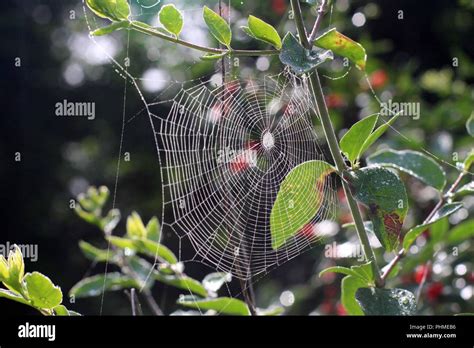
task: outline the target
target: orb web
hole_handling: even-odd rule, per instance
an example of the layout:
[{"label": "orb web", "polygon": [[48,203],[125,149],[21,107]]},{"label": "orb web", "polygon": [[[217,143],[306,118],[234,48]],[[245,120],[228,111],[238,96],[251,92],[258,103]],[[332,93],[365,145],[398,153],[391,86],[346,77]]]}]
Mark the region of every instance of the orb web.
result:
[{"label": "orb web", "polygon": [[324,201],[313,219],[276,250],[272,248],[271,237],[270,214],[282,181],[293,168],[306,161],[325,159],[319,144],[312,120],[314,110],[306,80],[286,72],[274,77],[268,77],[261,81],[231,81],[214,88],[207,82],[189,87],[184,86],[170,102],[170,112],[165,117],[154,113],[150,105],[156,131],[161,164],[163,203],[163,229],[169,228],[181,238],[188,238],[196,254],[193,259],[207,264],[220,271],[227,272],[240,279],[249,279],[291,259],[308,249],[318,240],[317,222],[333,218],[334,200],[333,178],[329,177],[318,187],[323,193]]}]

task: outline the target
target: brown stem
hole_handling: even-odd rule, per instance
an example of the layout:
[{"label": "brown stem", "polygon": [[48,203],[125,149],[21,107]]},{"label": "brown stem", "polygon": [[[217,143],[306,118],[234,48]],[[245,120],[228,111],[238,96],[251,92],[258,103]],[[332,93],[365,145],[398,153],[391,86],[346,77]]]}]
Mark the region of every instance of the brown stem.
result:
[{"label": "brown stem", "polygon": [[317,34],[321,25],[322,21],[326,8],[327,4],[327,0],[322,0],[322,2],[318,10],[317,18],[314,24],[313,28],[309,37],[309,41],[311,44],[315,41],[316,37]]}]

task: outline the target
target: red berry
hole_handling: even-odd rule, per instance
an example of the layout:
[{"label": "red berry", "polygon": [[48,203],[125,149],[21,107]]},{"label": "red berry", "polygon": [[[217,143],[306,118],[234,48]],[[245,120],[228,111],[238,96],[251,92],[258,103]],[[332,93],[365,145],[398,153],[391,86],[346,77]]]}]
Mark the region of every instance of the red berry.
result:
[{"label": "red berry", "polygon": [[370,81],[373,88],[379,88],[384,86],[388,81],[388,77],[387,73],[383,70],[379,69],[381,70],[377,70],[370,75]]},{"label": "red berry", "polygon": [[343,98],[340,94],[334,93],[330,93],[332,94],[328,94],[325,99],[328,108],[337,108],[341,107],[345,105],[345,102]]},{"label": "red berry", "polygon": [[439,282],[435,282],[428,287],[427,294],[427,298],[431,301],[436,301],[442,293],[444,287],[443,283]]},{"label": "red berry", "polygon": [[272,8],[274,12],[278,15],[282,15],[285,13],[286,9],[286,1],[284,0],[273,0],[272,3]]},{"label": "red berry", "polygon": [[419,267],[418,265],[414,273],[414,279],[417,284],[419,284],[421,283],[426,271],[426,277],[428,280],[430,273],[430,268],[425,265],[420,265]]}]

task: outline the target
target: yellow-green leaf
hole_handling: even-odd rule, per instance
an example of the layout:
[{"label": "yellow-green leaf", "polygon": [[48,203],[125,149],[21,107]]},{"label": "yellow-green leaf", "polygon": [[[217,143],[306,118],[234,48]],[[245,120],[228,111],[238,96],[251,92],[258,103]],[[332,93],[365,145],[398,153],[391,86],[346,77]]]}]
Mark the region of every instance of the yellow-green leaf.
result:
[{"label": "yellow-green leaf", "polygon": [[258,18],[254,16],[250,15],[248,19],[248,30],[243,30],[247,33],[250,32],[252,37],[257,39],[268,43],[272,45],[277,49],[281,49],[282,45],[281,39],[277,31],[273,26]]},{"label": "yellow-green leaf", "polygon": [[183,19],[182,13],[172,4],[167,4],[162,7],[159,13],[159,19],[161,23],[167,31],[177,36],[181,33],[184,24]]},{"label": "yellow-green leaf", "polygon": [[232,40],[232,35],[231,30],[229,25],[220,15],[216,13],[206,6],[204,6],[203,11],[203,18],[211,33],[219,42],[226,46],[230,48],[231,38]]},{"label": "yellow-green leaf", "polygon": [[127,0],[86,0],[87,5],[94,13],[100,17],[108,19],[114,21],[120,21],[127,20],[130,15],[130,7]]}]

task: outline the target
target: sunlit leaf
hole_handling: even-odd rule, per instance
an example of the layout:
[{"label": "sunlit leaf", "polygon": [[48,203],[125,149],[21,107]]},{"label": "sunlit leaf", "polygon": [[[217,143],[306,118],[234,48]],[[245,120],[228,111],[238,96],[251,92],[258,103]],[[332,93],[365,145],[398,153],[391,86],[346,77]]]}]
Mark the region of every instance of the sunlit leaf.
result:
[{"label": "sunlit leaf", "polygon": [[353,125],[343,136],[340,141],[340,146],[341,150],[349,160],[351,163],[355,163],[360,157],[362,148],[364,143],[373,131],[378,119],[378,113],[364,118]]},{"label": "sunlit leaf", "polygon": [[114,273],[102,274],[85,278],[72,287],[69,293],[70,296],[75,296],[76,298],[97,296],[101,294],[105,291],[114,291],[129,288],[136,288],[138,289],[142,286],[137,281],[127,276],[122,275],[121,273],[116,272]]},{"label": "sunlit leaf", "polygon": [[273,26],[254,16],[250,15],[248,19],[248,26],[244,31],[248,34],[250,33],[252,37],[270,44],[274,46],[276,49],[280,49],[282,46],[281,38],[276,30]]},{"label": "sunlit leaf", "polygon": [[247,316],[251,314],[248,308],[247,304],[240,300],[235,298],[226,297],[222,297],[209,299],[198,299],[192,296],[184,296],[179,299],[177,303],[181,305],[186,307],[193,308],[201,310],[213,310],[220,314],[232,315],[237,316]]},{"label": "sunlit leaf", "polygon": [[335,171],[335,168],[326,162],[314,160],[302,163],[291,170],[280,185],[280,189],[270,215],[270,221],[272,244],[273,249],[276,249],[283,245],[288,239],[292,237],[315,216],[324,203],[324,185],[328,175]]},{"label": "sunlit leaf", "polygon": [[62,300],[62,292],[59,287],[54,285],[50,279],[46,276],[38,272],[33,272],[25,275],[24,279],[29,299],[34,307],[45,309],[51,309],[61,304]]},{"label": "sunlit leaf", "polygon": [[367,57],[366,52],[363,46],[355,41],[340,33],[334,28],[319,36],[314,42],[314,45],[320,47],[324,49],[331,50],[335,54],[346,57],[351,61],[361,70],[365,70],[366,61]]},{"label": "sunlit leaf", "polygon": [[130,15],[130,7],[127,0],[86,0],[87,5],[94,13],[100,17],[108,19],[114,21],[120,21],[127,20]]},{"label": "sunlit leaf", "polygon": [[375,129],[375,131],[365,140],[363,145],[360,150],[360,155],[362,155],[373,143],[382,136],[391,125],[397,120],[400,115],[400,112],[392,117],[386,122],[385,121],[382,125]]},{"label": "sunlit leaf", "polygon": [[231,52],[228,51],[226,51],[218,54],[214,54],[210,53],[206,54],[205,55],[200,57],[201,60],[207,61],[211,61],[220,59],[224,57]]},{"label": "sunlit leaf", "polygon": [[200,282],[196,280],[185,275],[165,275],[155,272],[153,277],[160,282],[186,291],[188,293],[193,293],[202,297],[207,297],[208,293],[207,291]]},{"label": "sunlit leaf", "polygon": [[405,172],[413,176],[427,184],[439,190],[443,189],[446,183],[446,176],[444,171],[440,165],[431,158],[419,152],[409,150],[399,151],[389,149],[380,151],[367,158],[368,164],[374,164],[391,167]]},{"label": "sunlit leaf", "polygon": [[181,33],[184,23],[182,13],[172,4],[167,4],[162,7],[159,13],[159,20],[166,30],[173,34],[177,36]]},{"label": "sunlit leaf", "polygon": [[128,21],[123,21],[119,22],[115,22],[109,25],[95,30],[91,32],[91,35],[96,36],[101,36],[106,35],[119,30],[129,28],[130,26],[130,22]]},{"label": "sunlit leaf", "polygon": [[216,13],[206,6],[204,6],[203,11],[203,18],[211,33],[219,42],[228,47],[230,47],[232,37],[232,33],[229,25],[220,15]]}]

